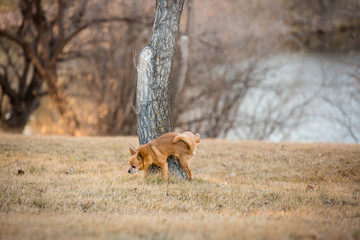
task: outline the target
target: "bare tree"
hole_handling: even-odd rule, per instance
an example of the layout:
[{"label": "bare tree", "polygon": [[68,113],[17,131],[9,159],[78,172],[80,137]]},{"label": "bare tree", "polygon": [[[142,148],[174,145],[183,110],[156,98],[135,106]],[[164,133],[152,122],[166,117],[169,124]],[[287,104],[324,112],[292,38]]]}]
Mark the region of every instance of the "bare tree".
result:
[{"label": "bare tree", "polygon": [[[204,137],[225,137],[229,131],[236,127],[240,108],[249,91],[257,87],[261,84],[268,69],[263,68],[262,64],[270,52],[270,47],[275,41],[273,34],[266,38],[266,44],[263,40],[261,33],[249,30],[249,25],[240,12],[249,8],[249,4],[240,5],[240,1],[210,2],[193,1],[188,7],[188,19],[185,30],[185,41],[180,41],[180,62],[185,64],[179,64],[176,82],[172,84],[177,87],[175,99],[182,99],[182,101],[177,101],[173,113],[174,125],[179,132],[188,129],[201,133]],[[210,13],[200,10],[211,8],[217,9],[221,7],[221,13],[217,12],[217,18],[205,17]],[[226,31],[233,26],[247,31]],[[187,45],[189,41],[191,43],[187,51]],[[190,56],[185,57],[188,51]],[[239,4],[236,9],[234,4]],[[250,7],[256,7],[252,3]]]},{"label": "bare tree", "polygon": [[[332,73],[334,72],[323,73],[323,79],[322,86],[323,90],[321,98],[329,107],[328,111],[320,116],[324,121],[329,122],[333,125],[343,129],[347,134],[346,140],[347,139],[356,143],[360,143],[360,65],[357,63],[351,62],[347,64],[350,68],[347,73]],[[343,138],[346,136],[335,136]]]},{"label": "bare tree", "polygon": [[8,41],[0,40],[0,52],[5,58],[4,63],[0,63],[0,117],[2,128],[12,131],[22,131],[24,128],[32,112],[36,110],[39,105],[39,98],[46,93],[41,92],[42,80],[39,73],[31,62],[32,61],[23,54],[23,49],[19,48]]},{"label": "bare tree", "polygon": [[294,80],[292,79],[285,79],[282,83],[278,82],[266,83],[266,80],[256,89],[251,90],[248,97],[244,102],[239,111],[236,122],[236,126],[233,130],[236,137],[241,139],[264,140],[284,140],[289,139],[292,133],[306,121],[309,117],[308,107],[312,104],[317,97],[318,90],[315,89],[315,93],[305,94],[305,84],[299,79]]},{"label": "bare tree", "polygon": [[36,69],[42,78],[46,83],[49,95],[65,123],[67,130],[70,134],[74,134],[79,127],[79,121],[68,101],[68,99],[62,88],[58,85],[57,70],[57,65],[61,55],[69,42],[81,32],[85,29],[92,25],[112,21],[121,21],[134,22],[139,21],[139,17],[134,18],[113,16],[107,17],[98,16],[90,18],[86,13],[90,3],[86,0],[80,1],[71,1],[59,0],[54,4],[45,4],[40,0],[36,1],[28,0],[21,0],[19,4],[19,9],[21,17],[21,23],[14,29],[0,29],[0,37],[4,37],[16,43],[22,48],[26,58],[30,59]]},{"label": "bare tree", "polygon": [[189,74],[190,54],[191,37],[190,32],[194,22],[193,17],[194,12],[193,9],[193,0],[188,0],[184,3],[186,3],[185,13],[185,17],[182,19],[186,21],[185,31],[180,36],[178,43],[178,47],[177,51],[175,55],[176,60],[174,63],[174,70],[171,77],[171,114],[172,122],[176,127],[177,123],[177,119],[180,113],[181,108],[179,107],[183,105],[183,101],[177,101],[177,99],[183,99],[184,95],[184,91],[186,87],[186,83],[188,80]]},{"label": "bare tree", "polygon": [[136,82],[136,69],[133,62],[134,57],[148,41],[152,25],[152,21],[146,20],[151,18],[149,12],[153,13],[153,4],[142,4],[142,1],[134,0],[126,4],[120,0],[121,5],[114,5],[114,1],[104,1],[102,7],[110,11],[116,7],[121,14],[126,14],[126,16],[144,16],[143,23],[133,22],[111,22],[101,25],[96,25],[88,28],[86,32],[73,41],[68,51],[69,55],[76,57],[76,61],[79,66],[78,69],[73,69],[71,64],[65,62],[62,66],[61,71],[66,79],[73,79],[69,84],[75,85],[83,90],[83,94],[69,93],[69,96],[82,102],[82,115],[78,118],[82,126],[82,131],[87,134],[106,135],[136,135],[137,128],[136,115],[134,110],[135,106]]}]

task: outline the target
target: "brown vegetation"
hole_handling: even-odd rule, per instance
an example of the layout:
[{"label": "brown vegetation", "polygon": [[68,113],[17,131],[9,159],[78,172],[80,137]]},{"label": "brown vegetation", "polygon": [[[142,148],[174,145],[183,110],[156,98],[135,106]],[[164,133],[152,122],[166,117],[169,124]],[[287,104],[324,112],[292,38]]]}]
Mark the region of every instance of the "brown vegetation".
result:
[{"label": "brown vegetation", "polygon": [[360,190],[360,149],[359,145],[280,143],[214,140],[206,139],[199,144],[197,153],[192,162],[194,181],[178,181],[171,177],[168,183],[164,183],[159,175],[144,179],[141,173],[130,175],[126,172],[129,158],[128,145],[138,145],[135,137],[97,138],[43,137],[29,137],[17,135],[0,135],[0,239],[80,239],[85,238],[108,239],[116,238],[137,239],[311,239],[360,239],[360,212],[359,208]]}]

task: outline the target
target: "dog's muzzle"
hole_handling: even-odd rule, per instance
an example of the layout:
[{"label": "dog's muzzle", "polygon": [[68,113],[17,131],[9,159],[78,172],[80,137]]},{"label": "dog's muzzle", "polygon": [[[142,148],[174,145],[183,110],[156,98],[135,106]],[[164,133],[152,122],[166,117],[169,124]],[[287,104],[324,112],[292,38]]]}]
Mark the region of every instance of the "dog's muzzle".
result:
[{"label": "dog's muzzle", "polygon": [[132,174],[136,172],[138,170],[134,168],[130,168],[128,171],[128,173]]}]

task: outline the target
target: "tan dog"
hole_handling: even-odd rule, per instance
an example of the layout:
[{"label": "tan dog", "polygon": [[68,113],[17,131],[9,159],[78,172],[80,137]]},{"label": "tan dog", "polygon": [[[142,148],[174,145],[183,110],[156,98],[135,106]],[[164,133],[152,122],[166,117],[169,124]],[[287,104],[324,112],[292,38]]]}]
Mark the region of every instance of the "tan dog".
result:
[{"label": "tan dog", "polygon": [[172,132],[171,133],[167,133],[141,146],[136,150],[130,148],[131,157],[129,161],[131,166],[128,172],[132,174],[140,170],[145,170],[145,177],[148,173],[148,169],[150,165],[154,164],[162,168],[162,175],[164,180],[167,181],[168,169],[168,164],[166,160],[170,156],[174,156],[178,158],[181,166],[188,174],[190,179],[192,179],[192,173],[189,167],[192,158],[195,153],[196,147],[196,143],[200,143],[200,136],[198,133],[195,135],[190,132],[185,132],[181,134]]}]

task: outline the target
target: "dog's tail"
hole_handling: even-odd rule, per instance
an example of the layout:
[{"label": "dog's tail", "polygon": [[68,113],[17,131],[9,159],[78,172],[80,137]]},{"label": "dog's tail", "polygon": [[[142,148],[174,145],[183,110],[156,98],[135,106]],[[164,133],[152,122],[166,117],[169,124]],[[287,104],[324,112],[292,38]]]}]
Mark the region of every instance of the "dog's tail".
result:
[{"label": "dog's tail", "polygon": [[196,140],[195,139],[196,143],[200,143],[200,134],[198,133],[195,134],[195,138]]},{"label": "dog's tail", "polygon": [[178,143],[176,142],[182,141],[188,145],[189,149],[193,152],[196,146],[197,145],[195,144],[200,142],[200,136],[197,132],[195,136],[192,132],[185,132],[183,133],[178,135],[174,138],[173,143]]}]

